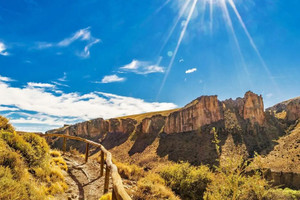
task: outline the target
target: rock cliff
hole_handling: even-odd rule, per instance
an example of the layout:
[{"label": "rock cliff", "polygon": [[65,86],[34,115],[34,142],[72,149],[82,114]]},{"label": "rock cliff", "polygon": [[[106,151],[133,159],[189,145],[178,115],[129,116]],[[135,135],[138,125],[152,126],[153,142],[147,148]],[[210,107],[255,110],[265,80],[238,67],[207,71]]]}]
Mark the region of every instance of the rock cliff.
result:
[{"label": "rock cliff", "polygon": [[[219,101],[217,96],[202,96],[196,99],[182,108],[174,110],[136,115],[105,120],[101,118],[91,120],[73,125],[67,125],[59,129],[48,131],[48,133],[56,133],[80,136],[86,138],[102,143],[109,150],[118,158],[119,156],[124,161],[139,164],[150,167],[156,162],[162,159],[174,161],[187,161],[195,165],[204,164],[217,164],[218,154],[215,143],[211,141],[215,140],[212,130],[216,130],[217,135],[220,142],[219,144],[222,157],[231,155],[232,151],[238,152],[246,157],[253,156],[255,152],[266,155],[273,151],[276,144],[275,140],[284,135],[286,130],[289,125],[300,117],[300,112],[299,107],[300,98],[298,98],[281,103],[269,109],[265,113],[262,97],[249,91],[241,98]],[[74,142],[68,141],[68,145],[84,150],[85,146]],[[63,141],[54,141],[52,146],[60,148]],[[278,120],[278,113],[285,112],[284,118]],[[299,138],[299,134],[295,137]]]}]

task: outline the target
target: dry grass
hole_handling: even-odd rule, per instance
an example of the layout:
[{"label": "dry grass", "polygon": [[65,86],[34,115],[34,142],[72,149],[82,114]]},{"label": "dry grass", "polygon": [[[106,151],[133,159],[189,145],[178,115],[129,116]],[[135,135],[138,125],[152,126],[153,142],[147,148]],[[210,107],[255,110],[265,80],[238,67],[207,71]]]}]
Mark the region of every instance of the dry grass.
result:
[{"label": "dry grass", "polygon": [[135,200],[154,200],[161,199],[178,200],[180,199],[176,196],[174,194],[171,190],[171,189],[166,186],[165,183],[164,179],[161,178],[158,174],[150,173],[147,176],[139,180],[137,184],[137,188],[134,194],[133,195]]},{"label": "dry grass", "polygon": [[121,177],[126,179],[133,180],[138,180],[142,177],[143,177],[145,173],[143,169],[143,168],[140,167],[136,165],[132,164],[127,164],[114,161],[114,164],[117,166],[118,170],[119,173]]},{"label": "dry grass", "polygon": [[181,108],[177,108],[177,109],[168,110],[162,111],[152,112],[139,114],[126,116],[115,118],[118,119],[126,119],[128,118],[133,119],[139,122],[143,120],[145,118],[149,118],[155,115],[158,115],[159,114],[163,116],[167,116],[171,113],[176,111],[180,109]]},{"label": "dry grass", "polygon": [[67,187],[61,169],[66,169],[65,163],[58,153],[52,153],[53,157],[50,156],[49,147],[46,142],[45,139],[35,134],[29,133],[24,133],[20,135],[15,132],[1,116],[0,119],[0,164],[0,199],[18,199],[22,200],[26,199],[39,200],[48,199],[57,193],[64,192]]}]

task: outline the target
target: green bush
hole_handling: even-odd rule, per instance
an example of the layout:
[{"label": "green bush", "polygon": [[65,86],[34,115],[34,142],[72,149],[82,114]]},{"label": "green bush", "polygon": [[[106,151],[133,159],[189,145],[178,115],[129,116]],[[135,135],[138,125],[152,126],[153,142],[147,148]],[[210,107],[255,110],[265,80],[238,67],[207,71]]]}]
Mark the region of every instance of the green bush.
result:
[{"label": "green bush", "polygon": [[188,163],[180,163],[178,164],[170,165],[164,168],[160,173],[160,174],[164,179],[169,187],[184,199],[189,199],[194,200],[203,199],[203,195],[205,191],[207,186],[212,180],[213,175],[209,168],[203,165],[198,167],[192,166]]}]

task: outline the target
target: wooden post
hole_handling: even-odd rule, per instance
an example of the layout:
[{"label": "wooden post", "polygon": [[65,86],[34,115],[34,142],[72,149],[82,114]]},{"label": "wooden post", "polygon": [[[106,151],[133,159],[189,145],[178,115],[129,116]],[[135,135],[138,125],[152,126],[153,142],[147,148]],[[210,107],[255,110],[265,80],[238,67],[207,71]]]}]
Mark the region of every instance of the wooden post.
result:
[{"label": "wooden post", "polygon": [[104,173],[104,153],[105,152],[101,151],[101,158],[100,171],[100,176],[102,177]]},{"label": "wooden post", "polygon": [[106,163],[106,170],[105,177],[104,190],[104,194],[108,192],[109,185],[109,181],[110,169]]},{"label": "wooden post", "polygon": [[117,200],[116,193],[115,192],[115,188],[113,186],[112,195],[112,200]]},{"label": "wooden post", "polygon": [[86,147],[85,158],[85,162],[89,161],[88,160],[89,150],[89,143],[86,143]]},{"label": "wooden post", "polygon": [[66,150],[66,138],[64,136],[63,141],[63,154],[65,154]]}]

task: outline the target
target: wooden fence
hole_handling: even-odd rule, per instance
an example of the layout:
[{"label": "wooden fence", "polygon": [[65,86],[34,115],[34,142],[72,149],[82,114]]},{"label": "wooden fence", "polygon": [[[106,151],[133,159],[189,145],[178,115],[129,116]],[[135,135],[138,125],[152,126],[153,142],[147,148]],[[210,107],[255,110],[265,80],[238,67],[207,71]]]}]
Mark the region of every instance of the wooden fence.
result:
[{"label": "wooden fence", "polygon": [[[100,175],[103,176],[104,172],[104,165],[105,167],[105,175],[104,190],[104,194],[108,192],[109,184],[109,179],[111,175],[113,188],[112,193],[112,200],[131,200],[130,196],[129,196],[125,190],[123,185],[122,180],[118,172],[116,165],[112,163],[112,157],[111,153],[107,150],[106,151],[105,147],[98,143],[79,137],[67,135],[59,134],[40,134],[40,136],[45,137],[58,137],[63,138],[63,146],[62,148],[64,153],[66,151],[66,147],[67,139],[75,140],[83,142],[87,143],[86,144],[85,160],[86,162],[88,161],[89,151],[89,145],[92,145],[96,147],[100,148],[101,152],[100,157],[101,155],[100,170]],[[105,155],[106,159],[104,160]]]}]

